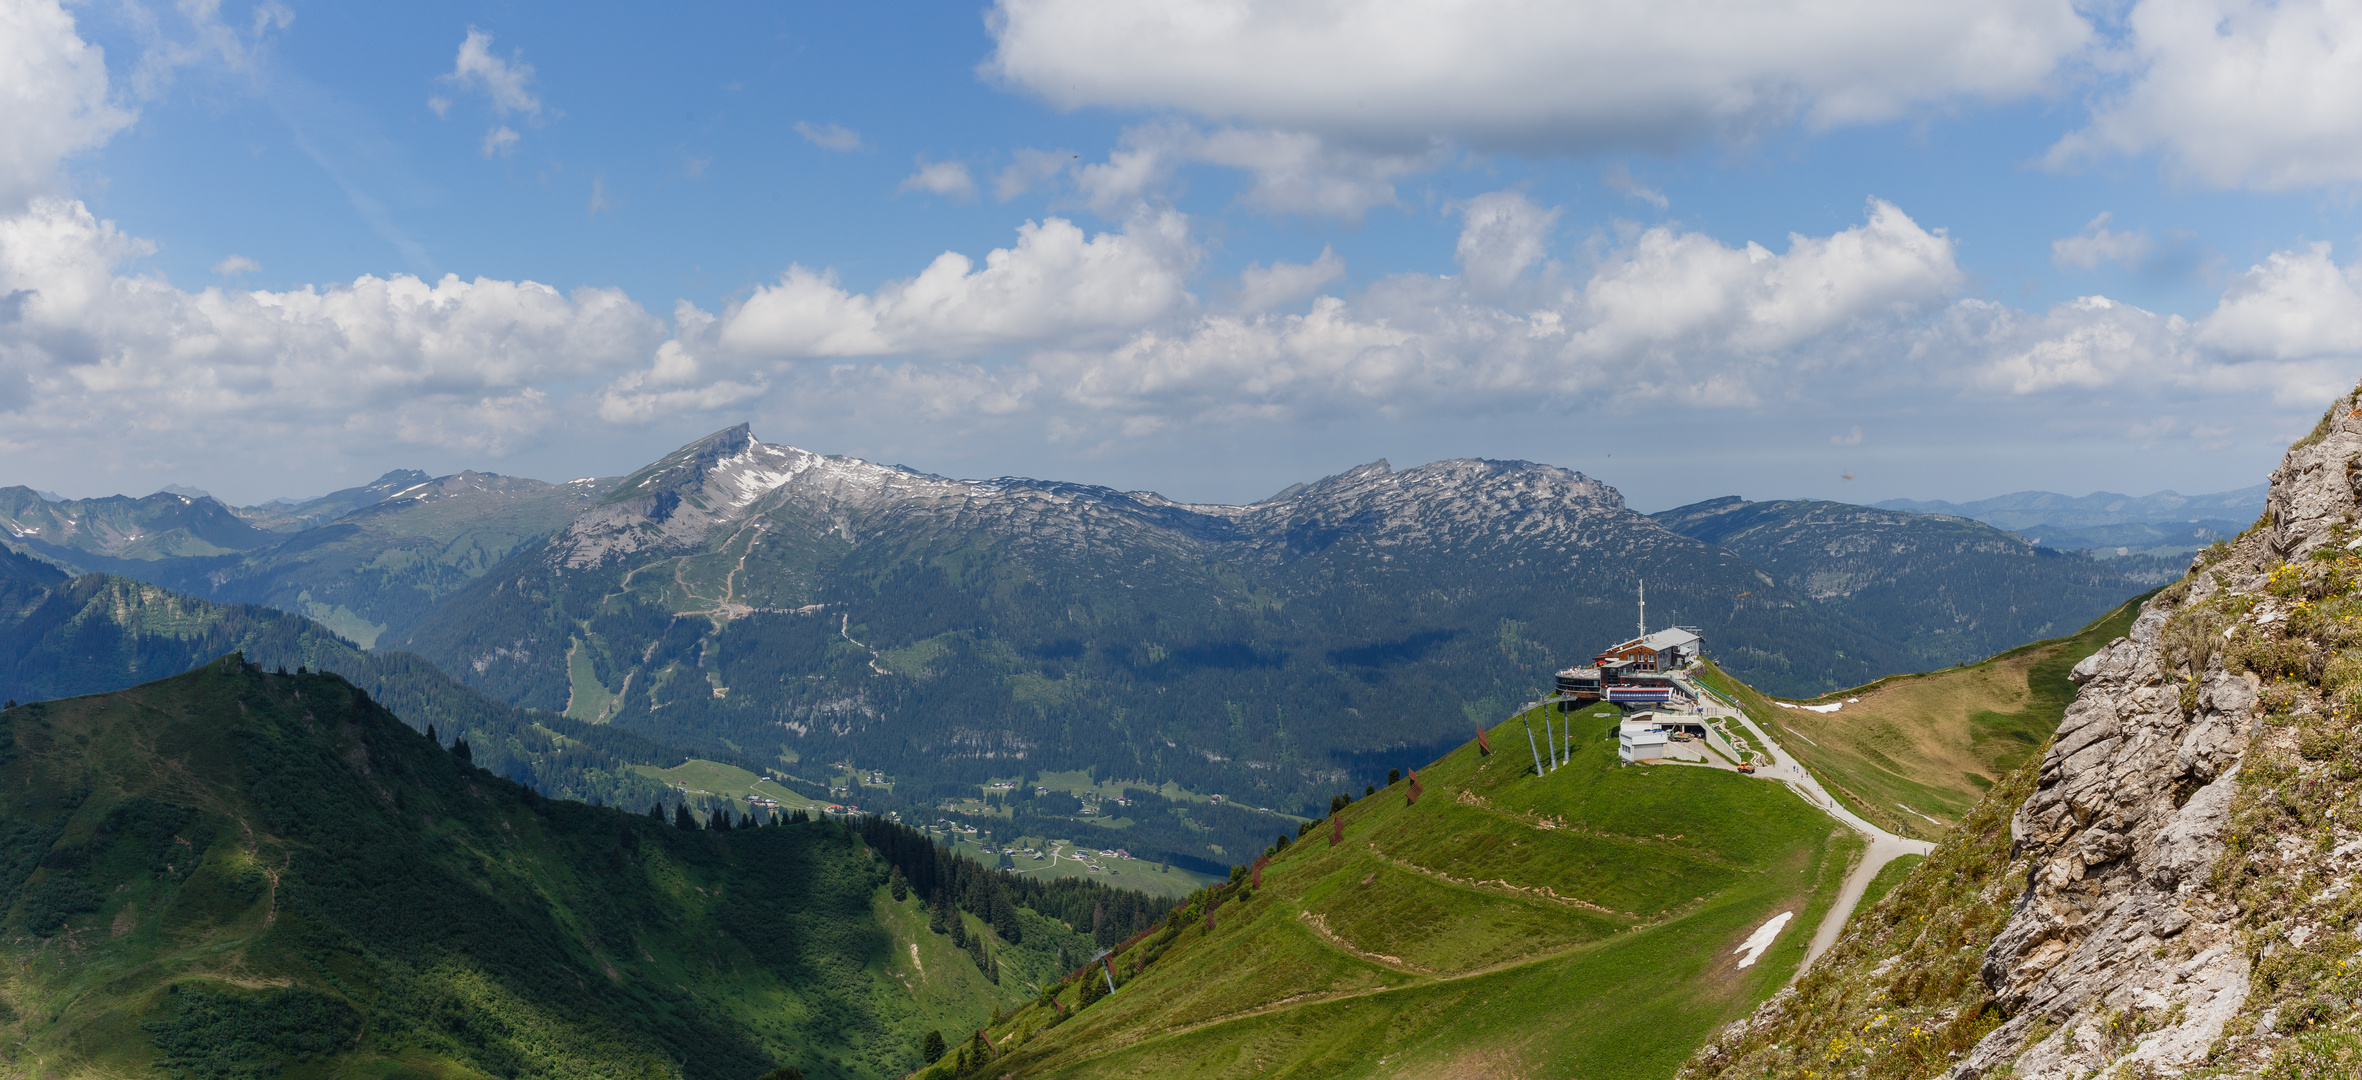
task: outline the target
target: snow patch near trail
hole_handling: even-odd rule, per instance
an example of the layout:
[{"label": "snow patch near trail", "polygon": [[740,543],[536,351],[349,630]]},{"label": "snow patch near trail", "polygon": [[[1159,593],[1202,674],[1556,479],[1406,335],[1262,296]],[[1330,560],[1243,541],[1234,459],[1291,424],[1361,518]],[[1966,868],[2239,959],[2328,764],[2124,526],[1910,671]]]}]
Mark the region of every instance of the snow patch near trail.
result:
[{"label": "snow patch near trail", "polygon": [[[1774,704],[1787,709],[1799,709],[1823,714],[1836,713],[1842,708],[1843,702],[1833,703],[1822,705],[1799,705],[1786,702],[1775,701]],[[1855,701],[1859,699],[1848,699]]]},{"label": "snow patch near trail", "polygon": [[1736,966],[1741,969],[1750,966],[1758,960],[1793,916],[1794,912],[1782,912],[1759,927],[1734,951],[1743,955]]}]

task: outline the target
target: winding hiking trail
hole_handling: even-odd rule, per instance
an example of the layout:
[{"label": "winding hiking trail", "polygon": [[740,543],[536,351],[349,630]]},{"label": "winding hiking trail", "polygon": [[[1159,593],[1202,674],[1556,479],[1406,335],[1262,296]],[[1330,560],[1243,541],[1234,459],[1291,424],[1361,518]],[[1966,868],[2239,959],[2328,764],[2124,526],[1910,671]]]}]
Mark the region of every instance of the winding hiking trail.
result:
[{"label": "winding hiking trail", "polygon": [[[1935,843],[1896,836],[1859,817],[1834,800],[1810,772],[1754,721],[1724,699],[1699,687],[1698,699],[1709,714],[1739,724],[1766,748],[1754,777],[1784,783],[1811,804],[1847,826],[1863,834],[1870,840],[1866,853],[1844,883],[1837,898],[1815,931],[1804,963],[1798,966],[1795,977],[1799,979],[1815,960],[1837,941],[1845,924],[1879,871],[1895,859],[1907,855],[1926,855],[1934,850]],[[1708,762],[1709,766],[1735,770],[1735,766]],[[1725,741],[1723,753],[1733,752]]]}]

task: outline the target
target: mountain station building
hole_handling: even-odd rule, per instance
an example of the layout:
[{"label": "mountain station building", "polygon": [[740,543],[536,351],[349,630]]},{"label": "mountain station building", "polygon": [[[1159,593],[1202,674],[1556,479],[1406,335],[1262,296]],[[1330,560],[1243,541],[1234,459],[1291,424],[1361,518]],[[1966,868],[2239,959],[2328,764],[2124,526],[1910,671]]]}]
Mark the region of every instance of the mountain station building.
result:
[{"label": "mountain station building", "polygon": [[1564,701],[1561,709],[1572,709],[1603,701],[1629,709],[1656,707],[1695,710],[1696,702],[1690,691],[1671,675],[1699,659],[1704,639],[1692,629],[1674,628],[1643,635],[1616,645],[1595,656],[1592,665],[1562,670],[1556,674],[1555,688]]}]

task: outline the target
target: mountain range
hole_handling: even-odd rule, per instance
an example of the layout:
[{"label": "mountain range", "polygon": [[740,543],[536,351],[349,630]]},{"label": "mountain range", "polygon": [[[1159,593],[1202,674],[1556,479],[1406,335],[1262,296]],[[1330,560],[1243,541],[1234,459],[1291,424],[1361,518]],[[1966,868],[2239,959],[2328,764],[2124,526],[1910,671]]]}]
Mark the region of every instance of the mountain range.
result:
[{"label": "mountain range", "polygon": [[[972,796],[984,781],[1070,768],[1304,814],[1389,767],[1415,765],[1546,688],[1549,673],[1631,633],[1644,580],[1654,623],[1696,626],[1731,671],[1773,692],[1800,697],[1902,671],[1958,663],[2079,625],[2165,573],[2153,562],[2065,557],[1976,522],[1831,504],[1711,502],[1647,517],[1612,488],[1578,472],[1526,462],[1453,460],[1398,471],[1382,460],[1243,506],[1184,504],[1151,493],[1028,479],[959,480],[761,442],[742,424],[691,444],[624,479],[555,484],[472,472],[437,478],[406,470],[314,500],[238,510],[185,494],[52,503],[21,487],[0,502],[13,544],[62,567],[117,573],[208,601],[257,603],[305,615],[361,646],[414,652],[496,702],[626,730],[709,757],[818,774],[851,762],[895,776],[900,802]],[[1222,866],[1224,858],[1177,825],[1152,847]]]},{"label": "mountain range", "polygon": [[1966,503],[1897,499],[1876,503],[1876,508],[1969,518],[2019,533],[2035,543],[2061,550],[2090,550],[2101,556],[2143,554],[2165,557],[2182,556],[2220,540],[2234,537],[2263,514],[2266,484],[2214,494],[2187,496],[2169,490],[2138,497],[2101,492],[2079,497],[2040,491],[2024,491]]},{"label": "mountain range", "polygon": [[[1679,1037],[1646,1042],[1652,1074],[1775,989],[1802,953],[1743,976],[1708,958],[1777,907],[1821,910],[1846,855],[1813,812],[1772,799],[1731,832],[1721,802],[1758,789],[1618,773],[1609,744],[1583,745],[1579,778],[1545,796],[1466,736],[1502,724],[1559,666],[1632,631],[1621,591],[1648,580],[1653,624],[1697,625],[1733,672],[1794,697],[2055,635],[2172,574],[2163,559],[2066,554],[1969,518],[1818,502],[1717,499],[1646,516],[1582,473],[1524,462],[1446,461],[1399,471],[1380,461],[1243,506],[1183,504],[1149,493],[1016,478],[967,481],[763,443],[741,426],[698,441],[621,480],[556,485],[481,474],[391,474],[375,485],[262,512],[187,493],[23,506],[0,553],[0,694],[13,699],[0,743],[0,887],[21,946],[103,940],[103,957],[3,990],[25,1043],[100,1066],[239,1076],[269,1062],[570,1076],[588,1067],[567,1046],[656,1075],[722,1076],[796,1061],[809,1075],[886,1076],[920,1065],[924,1030],[1005,1029],[1028,1041],[1074,1014],[1088,1020],[1021,1054],[970,1044],[955,1058],[1057,1074],[1068,1062],[1140,1062],[1141,1025],[1180,1034],[1156,1045],[1260,1045],[1300,1017],[1338,1030],[1287,1052],[1314,1069],[1355,1056],[1352,998],[1398,987],[1405,1005],[1371,1013],[1453,1069],[1484,1060],[1484,1024],[1615,1053],[1673,1029],[1461,1007],[1465,995],[1573,979],[1650,997]],[[1212,870],[1279,853],[1392,765],[1456,788],[1444,830],[1356,814],[1378,846],[1274,862],[1271,900],[1246,868],[1164,920],[1165,902],[1082,882],[988,875],[895,821],[692,830],[630,810],[655,801],[685,824],[727,820],[710,797],[660,778],[736,765],[813,796],[847,790],[904,821],[979,831],[986,852],[1020,834]],[[1190,949],[1134,1006],[1078,1012],[1100,995],[1070,965],[1093,949],[1126,944],[1125,987],[1172,951],[1244,920],[1259,946]],[[1955,783],[1931,802],[1880,753],[1830,774],[1842,791],[1900,792],[1909,815],[1966,796],[2022,797],[2032,775]],[[1279,970],[1316,960],[1304,1009],[1196,1035],[1203,1010],[1272,997]],[[1591,921],[1539,935],[1447,928],[1436,920],[1563,921],[1569,904]],[[1941,676],[2005,703],[2005,662]],[[1049,774],[1138,783],[1079,802]],[[331,627],[355,618],[372,631],[369,650]],[[1999,737],[1988,706],[1966,742]]]}]

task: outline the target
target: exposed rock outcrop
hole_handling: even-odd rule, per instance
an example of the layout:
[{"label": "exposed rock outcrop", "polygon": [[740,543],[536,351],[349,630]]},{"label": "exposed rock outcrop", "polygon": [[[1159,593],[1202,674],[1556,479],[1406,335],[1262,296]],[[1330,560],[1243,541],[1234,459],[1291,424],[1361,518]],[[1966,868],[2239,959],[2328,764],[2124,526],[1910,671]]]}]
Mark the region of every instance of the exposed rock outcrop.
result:
[{"label": "exposed rock outcrop", "polygon": [[[1926,880],[1910,893],[1929,910],[1864,912],[1849,929],[1854,948],[1706,1048],[1684,1073],[1690,1076],[1785,1075],[1809,1061],[1818,1076],[1948,1076],[1958,1080],[2168,1076],[2203,1067],[2211,1077],[2290,1069],[2289,1076],[2362,1076],[2362,1039],[2355,1039],[2362,945],[2355,936],[2362,857],[2353,782],[2362,777],[2362,749],[2353,737],[2362,700],[2362,551],[2356,476],[2362,457],[2362,402],[2349,393],[2273,473],[2267,517],[2235,542],[2202,552],[2186,578],[2148,602],[2127,635],[2079,663],[2071,676],[2080,689],[2029,785],[1994,795],[2016,800],[2006,850],[1995,843],[1984,857],[1994,885],[1948,897]],[[2008,913],[1982,946],[1974,982],[1942,995],[1924,992],[1896,962],[1927,964],[1927,926],[2001,909]]]}]

